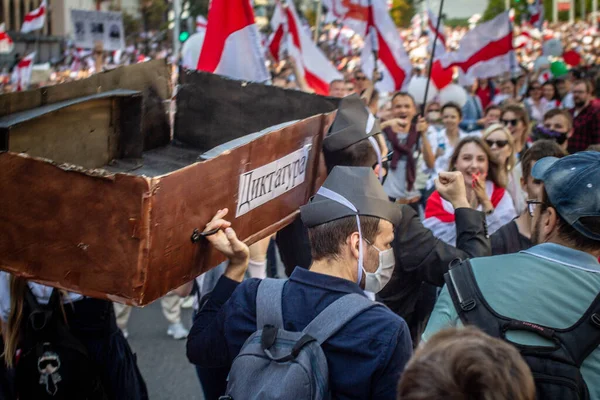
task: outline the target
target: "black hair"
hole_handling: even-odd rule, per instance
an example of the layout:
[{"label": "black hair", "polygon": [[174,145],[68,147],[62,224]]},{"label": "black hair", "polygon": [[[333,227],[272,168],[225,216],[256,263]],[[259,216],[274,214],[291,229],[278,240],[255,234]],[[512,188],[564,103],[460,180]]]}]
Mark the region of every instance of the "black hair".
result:
[{"label": "black hair", "polygon": [[[557,219],[557,224],[556,228],[558,232],[559,237],[563,239],[569,246],[571,248],[582,251],[596,251],[600,250],[600,241],[589,238],[578,231],[563,218],[556,209]],[[579,223],[583,225],[585,229],[600,235],[600,217],[579,217]],[[550,207],[557,209],[550,201],[549,196],[544,188],[540,212],[542,212],[548,209]]]},{"label": "black hair", "polygon": [[[323,259],[336,258],[339,256],[340,246],[345,243],[348,237],[354,232],[358,232],[358,228],[356,222],[356,217],[349,216],[322,224],[316,226],[308,229],[308,234],[311,247],[311,253],[313,261],[318,261]],[[361,228],[362,237],[373,244],[379,230],[379,218],[370,216],[359,216]]]},{"label": "black hair", "polygon": [[416,102],[413,96],[407,92],[403,92],[401,91],[394,93],[394,94],[391,100],[392,104],[396,97],[407,97],[411,99],[414,107],[415,106],[416,108]]},{"label": "black hair", "polygon": [[377,154],[369,141],[365,139],[338,151],[332,152],[323,151],[326,166],[328,174],[336,166],[370,167],[377,162]]},{"label": "black hair", "polygon": [[457,103],[453,102],[448,102],[441,107],[441,112],[443,113],[445,109],[450,108],[451,108],[457,111],[459,115],[459,117],[461,120],[463,116],[462,109]]}]

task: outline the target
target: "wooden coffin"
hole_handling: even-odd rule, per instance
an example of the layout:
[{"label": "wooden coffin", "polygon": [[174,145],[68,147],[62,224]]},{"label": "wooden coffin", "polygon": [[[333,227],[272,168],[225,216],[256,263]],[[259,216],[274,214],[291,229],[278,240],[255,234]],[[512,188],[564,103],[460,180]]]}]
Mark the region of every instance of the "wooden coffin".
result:
[{"label": "wooden coffin", "polygon": [[[62,109],[40,114],[22,123],[28,126],[49,126],[46,130],[27,130],[34,144],[56,136],[82,125],[60,113],[78,113],[84,122],[100,120],[90,105],[97,101],[111,100],[107,122],[105,147],[91,146],[88,128],[64,137],[74,151],[51,154],[51,150],[33,152],[25,146],[14,147],[18,126],[9,125],[4,131],[4,152],[0,154],[0,239],[0,269],[47,284],[88,295],[134,305],[146,305],[222,261],[222,256],[211,249],[206,241],[192,242],[195,229],[201,231],[217,210],[226,207],[238,236],[250,244],[276,231],[293,220],[299,206],[305,203],[318,187],[322,139],[333,118],[332,114],[320,114],[245,137],[238,128],[234,142],[226,143],[212,131],[211,142],[222,146],[206,154],[199,146],[192,146],[194,135],[180,141],[175,130],[175,139],[165,146],[145,145],[148,133],[135,127],[141,125],[140,110],[132,104],[137,92],[124,96],[131,104],[116,106],[117,92],[82,100],[75,104],[54,106]],[[230,92],[233,99],[244,95],[245,87]],[[297,119],[293,109],[287,109],[288,119]],[[322,112],[330,111],[334,106],[321,107]],[[228,126],[224,123],[212,122],[212,126]],[[56,121],[65,121],[62,128],[56,126]],[[228,104],[233,111],[241,105]],[[133,118],[123,118],[124,113],[130,113]],[[305,101],[318,97],[300,97]]]}]

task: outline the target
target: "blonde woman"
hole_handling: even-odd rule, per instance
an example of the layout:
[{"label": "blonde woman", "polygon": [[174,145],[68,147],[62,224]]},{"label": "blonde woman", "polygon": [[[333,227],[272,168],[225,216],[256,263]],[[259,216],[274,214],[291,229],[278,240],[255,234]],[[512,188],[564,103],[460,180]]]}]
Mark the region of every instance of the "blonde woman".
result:
[{"label": "blonde woman", "polygon": [[522,175],[521,168],[515,168],[516,160],[516,151],[514,138],[510,131],[502,124],[493,124],[483,132],[482,137],[489,147],[491,151],[492,156],[498,165],[498,181],[505,187],[512,197],[515,209],[519,215],[525,209],[526,203],[526,199],[520,184],[520,179]]}]

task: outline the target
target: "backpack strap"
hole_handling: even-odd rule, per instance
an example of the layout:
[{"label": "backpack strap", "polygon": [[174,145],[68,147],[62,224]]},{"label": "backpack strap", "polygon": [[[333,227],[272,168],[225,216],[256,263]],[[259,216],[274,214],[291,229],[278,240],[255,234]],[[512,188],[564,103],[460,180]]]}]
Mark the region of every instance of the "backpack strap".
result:
[{"label": "backpack strap", "polygon": [[600,344],[600,293],[577,323],[567,329],[555,330],[555,334],[566,348],[576,365],[580,367],[583,362]]},{"label": "backpack strap", "polygon": [[350,321],[358,315],[370,308],[383,305],[373,301],[359,294],[353,293],[344,296],[336,300],[315,317],[305,328],[302,332],[317,340],[318,344],[322,344],[328,339],[336,333]]},{"label": "backpack strap", "polygon": [[480,329],[493,337],[502,337],[503,326],[511,321],[511,320],[498,314],[488,305],[480,291],[475,279],[470,261],[466,260],[450,268],[444,276],[448,290],[457,312],[464,325],[468,324],[475,325]]},{"label": "backpack strap", "polygon": [[283,288],[287,281],[288,280],[281,279],[265,278],[259,283],[256,299],[257,330],[263,329],[264,325],[270,325],[274,327],[283,329],[282,302],[282,296]]}]

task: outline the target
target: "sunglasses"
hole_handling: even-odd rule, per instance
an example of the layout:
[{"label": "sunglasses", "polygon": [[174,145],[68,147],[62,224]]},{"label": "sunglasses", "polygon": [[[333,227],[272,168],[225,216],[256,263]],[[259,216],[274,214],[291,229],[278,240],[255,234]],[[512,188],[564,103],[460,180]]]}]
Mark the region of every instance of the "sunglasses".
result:
[{"label": "sunglasses", "polygon": [[516,127],[519,121],[518,119],[514,119],[510,120],[502,119],[501,121],[505,126],[509,126],[510,125],[514,127]]},{"label": "sunglasses", "polygon": [[355,79],[357,81],[363,81],[367,79],[366,76],[356,76]]},{"label": "sunglasses", "polygon": [[495,144],[498,148],[502,148],[509,144],[508,140],[485,140],[489,147],[492,148]]}]

